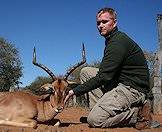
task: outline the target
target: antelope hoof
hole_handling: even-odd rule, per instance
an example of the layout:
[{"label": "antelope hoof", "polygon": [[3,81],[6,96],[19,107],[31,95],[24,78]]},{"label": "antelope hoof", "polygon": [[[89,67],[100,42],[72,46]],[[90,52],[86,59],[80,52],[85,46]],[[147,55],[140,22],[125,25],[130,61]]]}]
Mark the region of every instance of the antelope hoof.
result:
[{"label": "antelope hoof", "polygon": [[60,121],[58,121],[53,125],[56,126],[60,126],[61,122],[60,124]]}]

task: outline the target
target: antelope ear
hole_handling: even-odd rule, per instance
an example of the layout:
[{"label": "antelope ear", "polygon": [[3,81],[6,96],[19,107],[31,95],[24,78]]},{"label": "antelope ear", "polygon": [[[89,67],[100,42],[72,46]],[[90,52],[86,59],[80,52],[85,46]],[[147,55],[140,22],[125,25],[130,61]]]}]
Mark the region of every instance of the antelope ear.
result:
[{"label": "antelope ear", "polygon": [[51,94],[55,93],[55,90],[51,87],[50,86],[48,90],[46,90],[45,94]]},{"label": "antelope ear", "polygon": [[47,90],[43,88],[41,88],[35,91],[37,96],[38,94],[39,96],[49,94],[53,94],[55,92],[53,88],[49,87]]},{"label": "antelope ear", "polygon": [[67,80],[68,86],[71,90],[72,89],[81,84],[73,81],[71,81]]},{"label": "antelope ear", "polygon": [[68,84],[75,84],[76,82],[68,80],[66,80]]},{"label": "antelope ear", "polygon": [[81,84],[77,83],[71,83],[73,84],[68,84],[68,86],[71,90],[72,89],[76,87]]},{"label": "antelope ear", "polygon": [[67,87],[65,91],[65,94],[66,96],[71,89],[70,87]]},{"label": "antelope ear", "polygon": [[41,94],[40,99],[41,100],[49,100],[50,99],[50,95],[55,93],[53,89],[54,88],[50,88],[46,91],[43,91],[45,92]]},{"label": "antelope ear", "polygon": [[41,95],[39,100],[45,100],[49,98],[51,94],[47,94],[45,95]]}]

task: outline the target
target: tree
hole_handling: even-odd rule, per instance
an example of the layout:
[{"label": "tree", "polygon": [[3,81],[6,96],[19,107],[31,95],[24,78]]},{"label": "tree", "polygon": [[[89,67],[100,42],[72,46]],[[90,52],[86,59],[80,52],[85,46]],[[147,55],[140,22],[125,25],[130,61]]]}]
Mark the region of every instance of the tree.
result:
[{"label": "tree", "polygon": [[20,59],[18,49],[16,49],[14,45],[9,42],[7,42],[4,38],[0,38],[0,91],[10,91],[8,90],[12,87],[14,87],[20,83],[19,80],[22,75],[22,63]]},{"label": "tree", "polygon": [[154,84],[154,72],[156,68],[155,65],[156,58],[155,60],[156,57],[156,54],[152,52],[144,51],[145,58],[146,58],[149,70],[150,76],[150,87],[152,88]]},{"label": "tree", "polygon": [[148,64],[150,75],[153,76],[154,72],[154,70],[155,66],[154,66],[156,54],[152,52],[144,51],[144,54]]}]

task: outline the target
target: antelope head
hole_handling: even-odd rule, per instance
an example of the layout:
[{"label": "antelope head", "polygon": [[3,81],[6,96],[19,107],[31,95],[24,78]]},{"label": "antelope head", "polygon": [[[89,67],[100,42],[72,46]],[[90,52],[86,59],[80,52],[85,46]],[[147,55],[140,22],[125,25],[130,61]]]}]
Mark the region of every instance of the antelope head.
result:
[{"label": "antelope head", "polygon": [[70,74],[78,67],[82,65],[86,62],[85,52],[84,43],[82,46],[82,61],[76,64],[69,70],[67,72],[63,77],[64,78],[59,78],[54,75],[45,65],[38,63],[37,64],[36,57],[36,51],[34,46],[33,59],[33,64],[39,67],[48,73],[52,79],[53,80],[51,84],[44,84],[44,85],[40,87],[46,90],[46,91],[50,91],[51,95],[50,93],[50,102],[53,108],[55,108],[56,113],[57,112],[61,112],[63,108],[64,100],[69,90],[69,84],[68,80],[67,80]]}]

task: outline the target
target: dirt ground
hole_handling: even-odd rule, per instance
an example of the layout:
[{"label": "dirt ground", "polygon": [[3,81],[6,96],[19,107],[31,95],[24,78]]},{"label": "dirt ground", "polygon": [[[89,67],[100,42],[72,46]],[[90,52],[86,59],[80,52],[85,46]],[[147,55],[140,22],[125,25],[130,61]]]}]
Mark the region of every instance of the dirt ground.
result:
[{"label": "dirt ground", "polygon": [[[56,116],[54,120],[45,124],[38,124],[38,126],[36,129],[28,128],[15,127],[5,126],[0,126],[0,132],[137,132],[139,131],[133,128],[123,127],[125,128],[108,128],[104,129],[98,128],[90,128],[87,123],[81,123],[80,120],[81,117],[85,117],[87,116],[89,112],[87,109],[79,107],[68,107],[70,108],[65,108],[62,113],[60,113]],[[162,127],[158,128],[142,130],[145,132],[162,132]],[[162,115],[153,115],[154,120],[156,120],[162,123]],[[61,123],[60,126],[53,126],[54,123],[52,123],[58,120],[59,119]]]}]

